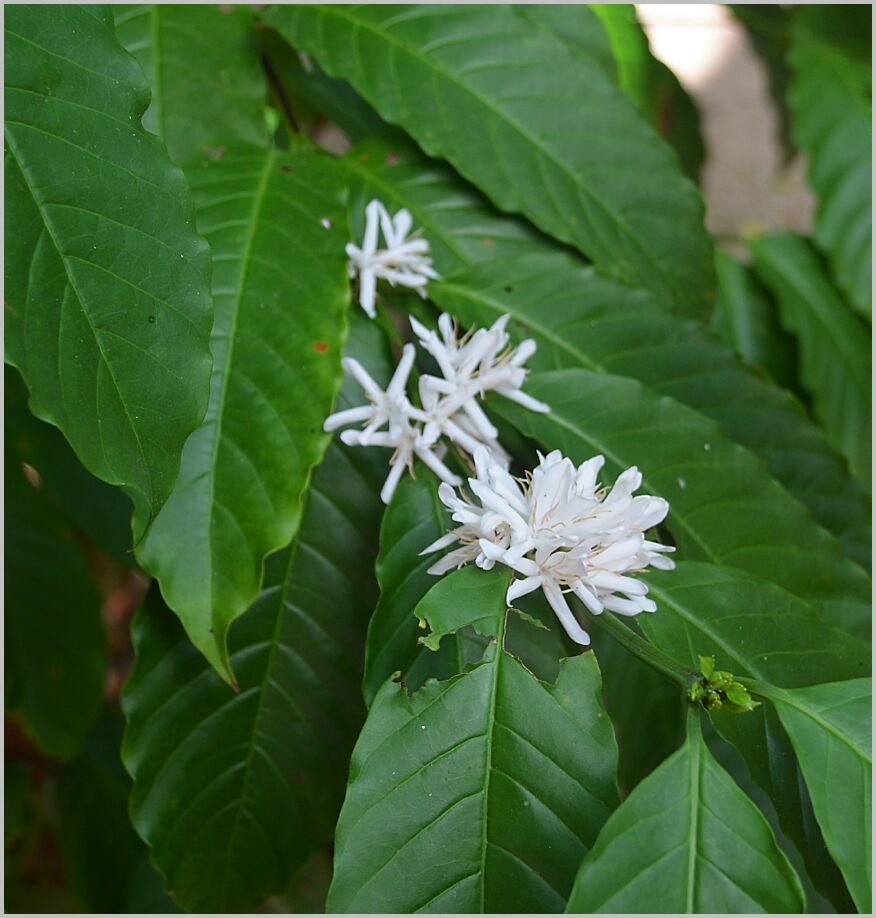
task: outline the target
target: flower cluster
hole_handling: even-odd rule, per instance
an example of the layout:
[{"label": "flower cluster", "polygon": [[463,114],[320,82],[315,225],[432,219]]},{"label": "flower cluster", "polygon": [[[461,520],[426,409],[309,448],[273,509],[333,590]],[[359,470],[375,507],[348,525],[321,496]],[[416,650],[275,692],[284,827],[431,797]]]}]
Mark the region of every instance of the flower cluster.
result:
[{"label": "flower cluster", "polygon": [[597,477],[605,459],[598,455],[577,467],[557,450],[539,458],[539,465],[522,481],[515,478],[483,447],[474,452],[476,476],[468,481],[475,500],[458,496],[447,482],[439,487],[440,498],[460,526],[428,546],[421,554],[428,554],[457,543],[461,544],[431,567],[428,573],[439,574],[473,561],[486,570],[498,563],[508,566],[520,576],[512,581],[507,593],[507,603],[540,588],[569,636],[578,644],[587,645],[591,641],[569,607],[565,594],[575,594],[590,612],[598,614],[605,609],[626,616],[655,611],[655,603],[647,598],[648,586],[630,575],[650,567],[669,571],[675,564],[664,554],[675,549],[646,539],[645,532],[665,519],[669,506],[663,498],[632,494],[641,486],[642,476],[634,466],[621,474],[611,489],[598,487]]},{"label": "flower cluster", "polygon": [[507,456],[498,441],[498,433],[478,402],[490,390],[537,412],[548,412],[548,406],[520,391],[527,375],[523,365],[536,349],[535,342],[526,339],[517,348],[511,347],[506,327],[509,316],[502,316],[488,329],[473,329],[460,338],[451,317],[443,313],[438,320],[439,335],[411,317],[411,326],[423,349],[433,357],[442,376],[424,374],[419,377],[419,407],[412,404],[407,396],[407,383],[415,358],[415,345],[406,344],[400,361],[386,390],[382,390],[357,360],[344,357],[343,366],[363,388],[370,404],[334,413],[323,424],[326,431],[361,422],[362,430],[344,430],[340,437],[345,444],[356,446],[379,446],[393,449],[390,472],[381,492],[381,499],[388,504],[405,468],[411,468],[416,455],[448,485],[461,485],[461,480],[444,464],[445,438],[470,454],[487,447],[496,463],[507,465]]},{"label": "flower cluster", "polygon": [[[379,278],[387,279],[392,285],[399,285],[415,289],[424,298],[425,288],[430,279],[439,279],[439,275],[433,270],[428,241],[419,237],[419,231],[409,237],[413,222],[409,211],[402,209],[391,218],[384,204],[375,199],[366,206],[366,226],[361,248],[349,242],[345,249],[349,258],[348,271],[351,278],[359,275],[359,303],[371,319],[376,315],[375,305],[376,283]],[[383,236],[384,248],[377,249],[379,233]]]}]

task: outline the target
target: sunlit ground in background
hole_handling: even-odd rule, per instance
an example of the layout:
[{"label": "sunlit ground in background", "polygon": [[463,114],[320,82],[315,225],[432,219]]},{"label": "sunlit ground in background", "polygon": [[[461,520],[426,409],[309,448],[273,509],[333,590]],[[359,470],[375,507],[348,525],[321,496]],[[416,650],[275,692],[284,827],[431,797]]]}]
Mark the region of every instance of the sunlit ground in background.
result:
[{"label": "sunlit ground in background", "polygon": [[649,37],[652,53],[670,67],[699,108],[707,158],[700,178],[707,205],[706,223],[711,232],[722,239],[757,230],[788,229],[805,232],[810,229],[814,202],[805,185],[804,164],[799,155],[785,165],[779,138],[779,124],[775,106],[769,94],[767,71],[750,44],[746,31],[727,8],[714,4],[654,4],[637,4],[638,15]]}]

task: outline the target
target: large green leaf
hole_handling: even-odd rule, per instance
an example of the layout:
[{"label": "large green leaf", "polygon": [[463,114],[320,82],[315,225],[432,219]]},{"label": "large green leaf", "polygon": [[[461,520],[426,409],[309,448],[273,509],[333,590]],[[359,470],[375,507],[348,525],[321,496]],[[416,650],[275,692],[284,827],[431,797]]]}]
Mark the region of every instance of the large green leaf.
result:
[{"label": "large green leaf", "polygon": [[212,145],[212,155],[221,155],[221,147],[232,140],[265,146],[268,140],[267,123],[265,119],[266,85],[259,58],[259,48],[251,10],[241,6],[152,4],[113,6],[117,38],[138,59],[153,89],[151,104],[144,117],[146,128],[161,137],[174,161],[181,163]]},{"label": "large green leaf", "polygon": [[[239,679],[240,693],[233,693],[186,638],[178,623],[155,598],[135,619],[134,638],[137,661],[122,698],[128,723],[123,758],[135,781],[131,812],[135,827],[151,846],[153,858],[181,905],[193,911],[250,911],[286,887],[294,871],[330,838],[341,802],[350,752],[364,714],[360,685],[365,630],[376,596],[372,572],[382,505],[378,497],[387,458],[382,452],[347,448],[332,442],[308,489],[301,527],[291,547],[269,557],[261,596],[230,632],[230,658]],[[377,326],[356,315],[351,350],[379,380],[390,373]],[[360,396],[353,382],[338,399],[342,407],[355,404]]]},{"label": "large green leaf", "polygon": [[690,713],[688,735],[682,747],[634,790],[608,821],[581,866],[566,911],[574,913],[792,913],[804,911],[803,891],[794,870],[780,849],[765,818],[710,753],[700,733],[698,710]]},{"label": "large green leaf", "polygon": [[[430,285],[430,296],[464,322],[490,323],[507,311],[517,320],[509,329],[514,337],[533,336],[540,348],[529,364],[535,367],[585,367],[631,376],[719,421],[731,436],[767,461],[773,474],[813,511],[818,521],[839,536],[854,559],[870,564],[869,501],[848,473],[845,463],[792,397],[750,372],[743,371],[730,352],[695,324],[668,315],[645,294],[614,284],[567,255],[543,252],[540,241],[522,236],[518,223],[496,217],[491,208],[450,173],[405,146],[385,142],[362,146],[345,159],[364,185],[354,180],[351,191],[352,221],[359,221],[366,202],[376,195],[392,206],[408,208],[429,239],[438,269],[448,277],[444,283]],[[494,252],[495,263],[474,264],[484,260],[484,252]],[[389,166],[388,152],[397,151],[397,163]]]},{"label": "large green leaf", "polygon": [[573,59],[580,54],[586,55],[589,64],[596,63],[613,82],[617,82],[618,68],[610,38],[593,5],[577,4],[515,4],[515,10],[526,18],[533,26],[547,29],[563,42],[572,52]]},{"label": "large green leaf", "polygon": [[210,358],[208,339],[211,320],[208,247],[194,231],[191,201],[182,173],[172,165],[159,141],[143,130],[139,120],[148,102],[148,89],[137,64],[116,42],[108,14],[99,7],[18,5],[5,17],[6,261],[6,359],[20,369],[31,391],[31,407],[36,415],[60,428],[86,467],[99,478],[125,487],[135,503],[134,533],[136,539],[167,498],[177,474],[183,441],[202,419],[207,403]]},{"label": "large green leaf", "polygon": [[55,791],[57,803],[58,838],[66,862],[70,885],[85,911],[97,913],[173,912],[175,908],[163,889],[160,879],[148,859],[148,851],[131,826],[128,814],[130,779],[124,770],[119,755],[123,724],[120,715],[105,714],[89,738],[84,752],[59,775]]},{"label": "large green leaf", "polygon": [[[578,864],[616,801],[614,782],[616,755],[610,724],[599,702],[599,670],[592,653],[564,660],[555,686],[540,682],[504,649],[506,573],[475,570],[476,579],[463,570],[440,580],[427,595],[436,640],[444,629],[479,622],[479,628],[495,635],[482,661],[467,672],[442,682],[431,681],[410,697],[403,686],[388,680],[375,698],[353,754],[348,791],[338,825],[334,877],[327,909],[344,912],[546,912],[562,910]],[[455,589],[463,578],[469,586],[463,591]]]},{"label": "large green leaf", "polygon": [[205,157],[188,172],[196,199],[199,227],[213,248],[216,317],[212,337],[214,364],[210,402],[205,421],[185,445],[178,483],[139,551],[143,564],[159,580],[164,597],[182,621],[190,638],[226,679],[233,679],[226,646],[227,626],[253,602],[260,589],[264,557],[289,543],[300,522],[303,490],[329,439],[321,430],[341,381],[341,350],[346,333],[345,312],[349,299],[343,227],[343,187],[329,157],[307,153],[296,155],[247,148],[225,153],[219,162]]},{"label": "large green leaf", "polygon": [[871,317],[872,285],[871,92],[870,32],[872,25],[872,9],[867,5],[847,5],[832,9],[817,5],[801,7],[795,14],[788,57],[793,75],[788,101],[792,114],[792,132],[796,145],[807,154],[809,164],[808,179],[818,198],[815,232],[816,243],[829,256],[835,279],[860,314]]},{"label": "large green leaf", "polygon": [[100,548],[122,564],[132,565],[130,520],[131,504],[122,491],[106,484],[93,476],[83,467],[64,438],[56,428],[35,418],[27,407],[27,389],[16,370],[7,365],[4,369],[4,404],[8,435],[17,458],[36,470],[52,502]]},{"label": "large green leaf", "polygon": [[545,449],[558,449],[578,463],[598,453],[606,456],[605,480],[611,480],[623,469],[637,464],[644,473],[643,492],[663,496],[672,506],[665,524],[674,536],[681,558],[737,567],[763,581],[772,581],[817,606],[826,621],[867,634],[870,626],[869,581],[862,570],[843,557],[834,538],[814,524],[807,510],[790,496],[745,449],[728,441],[716,424],[670,398],[655,396],[635,381],[582,369],[533,374],[527,382],[528,393],[551,406],[550,414],[535,414],[500,398],[490,403],[490,411],[513,422],[521,432],[536,439]]},{"label": "large green leaf", "polygon": [[705,150],[699,127],[699,114],[695,105],[670,69],[651,54],[648,38],[638,21],[634,4],[591,4],[607,34],[617,63],[619,86],[631,97],[642,114],[672,145],[686,174],[696,180],[705,157]]},{"label": "large green leaf", "polygon": [[815,812],[829,849],[846,880],[859,911],[865,914],[871,910],[872,875],[872,832],[871,828],[872,788],[871,726],[872,680],[864,678],[791,690],[768,689],[767,693],[791,739],[808,786]]},{"label": "large green leaf", "polygon": [[100,711],[105,663],[103,650],[104,636],[100,613],[100,599],[88,571],[86,557],[69,524],[44,493],[39,492],[26,480],[15,448],[16,432],[6,427],[4,572],[5,576],[5,707],[20,714],[27,730],[44,750],[55,758],[71,758],[79,752]]},{"label": "large green leaf", "polygon": [[637,114],[632,104],[592,58],[575,54],[548,29],[534,28],[527,15],[509,6],[278,6],[267,19],[294,46],[311,54],[331,75],[347,79],[387,120],[405,128],[428,154],[444,157],[505,211],[521,212],[547,233],[580,249],[602,270],[622,281],[651,290],[665,306],[700,317],[708,312],[713,283],[710,244],[702,224],[702,203],[696,188],[682,176],[670,150]]},{"label": "large green leaf", "polygon": [[814,411],[859,478],[869,485],[871,474],[871,376],[870,331],[864,323],[847,309],[828,279],[820,262],[805,240],[788,232],[757,238],[750,243],[758,274],[775,293],[779,303],[782,324],[798,338],[801,382],[813,396]]},{"label": "large green leaf", "polygon": [[721,337],[748,365],[761,369],[780,385],[789,390],[797,390],[797,355],[793,339],[781,329],[776,308],[763,288],[757,282],[751,269],[729,254],[718,251],[716,255],[716,268],[718,280],[718,293],[711,325]]}]

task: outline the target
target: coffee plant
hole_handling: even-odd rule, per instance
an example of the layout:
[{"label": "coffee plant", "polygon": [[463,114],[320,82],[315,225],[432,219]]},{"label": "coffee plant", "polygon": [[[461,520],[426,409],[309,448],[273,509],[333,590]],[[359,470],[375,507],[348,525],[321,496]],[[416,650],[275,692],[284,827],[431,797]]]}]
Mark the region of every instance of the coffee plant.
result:
[{"label": "coffee plant", "polygon": [[696,109],[670,70],[656,60],[630,5],[90,6],[20,4],[5,7],[6,902],[10,911],[754,913],[871,911],[870,592],[870,7],[735,7],[767,65],[790,151],[804,152],[816,208],[811,235],[757,232],[717,244],[706,231],[698,178],[705,156]]}]

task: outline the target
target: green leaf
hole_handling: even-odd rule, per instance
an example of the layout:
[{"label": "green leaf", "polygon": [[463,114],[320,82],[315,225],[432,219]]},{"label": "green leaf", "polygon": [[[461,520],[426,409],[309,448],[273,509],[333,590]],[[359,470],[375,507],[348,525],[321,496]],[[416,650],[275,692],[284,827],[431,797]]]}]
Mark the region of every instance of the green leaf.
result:
[{"label": "green leaf", "polygon": [[13,450],[15,435],[7,426],[5,474],[5,707],[19,713],[28,732],[42,749],[55,758],[68,759],[78,754],[101,708],[105,659],[99,595],[90,577],[86,557],[67,520],[52,505],[48,498],[25,479],[20,459]]},{"label": "green leaf", "polygon": [[775,307],[765,290],[755,280],[752,271],[731,255],[718,251],[716,255],[718,289],[712,326],[724,341],[749,365],[764,370],[777,384],[795,392],[798,388],[796,369],[797,354],[793,339],[781,329]]},{"label": "green leaf", "polygon": [[671,508],[665,524],[675,538],[680,558],[734,566],[764,581],[772,581],[815,605],[827,622],[868,634],[870,625],[869,584],[865,572],[843,557],[837,544],[828,533],[814,525],[808,511],[767,474],[762,464],[743,448],[729,442],[716,424],[670,398],[655,396],[633,380],[580,369],[533,374],[526,384],[527,393],[551,406],[551,414],[534,414],[501,398],[490,402],[490,411],[511,421],[521,432],[536,439],[545,449],[558,449],[578,463],[599,453],[607,458],[603,480],[612,481],[622,470],[637,465],[644,471],[643,492],[667,498]]},{"label": "green leaf", "polygon": [[7,432],[18,459],[36,470],[52,503],[73,522],[101,549],[119,563],[130,566],[133,562],[130,525],[131,505],[123,492],[100,481],[85,469],[57,428],[36,419],[27,408],[27,388],[16,371],[7,365],[4,372],[4,400],[7,422]]},{"label": "green leaf", "polygon": [[328,156],[242,149],[225,153],[219,162],[206,157],[188,171],[196,199],[199,227],[213,248],[216,316],[212,336],[214,366],[209,407],[204,422],[186,443],[175,490],[150,530],[139,554],[145,567],[159,580],[164,598],[181,619],[191,640],[226,679],[233,680],[226,644],[227,627],[259,596],[264,557],[290,543],[300,522],[302,497],[313,466],[320,461],[329,438],[321,430],[341,381],[341,351],[346,332],[345,313],[349,298],[342,224],[342,186]]},{"label": "green leaf", "polygon": [[[350,782],[337,830],[334,877],[326,908],[335,912],[542,912],[562,909],[578,864],[615,803],[614,773],[616,753],[610,724],[599,702],[599,670],[592,653],[563,661],[556,685],[543,684],[503,649],[506,578],[495,578],[489,601],[480,590],[462,592],[452,625],[492,617],[496,637],[479,665],[445,682],[430,681],[411,697],[398,683],[386,682],[375,699],[353,754]],[[448,596],[460,571],[433,588]]]},{"label": "green leaf", "polygon": [[788,57],[793,77],[788,95],[794,141],[809,159],[808,179],[818,198],[815,228],[815,242],[828,255],[836,282],[859,313],[870,319],[872,295],[871,160],[871,86],[870,35],[872,11],[864,6],[857,8],[850,5],[831,12],[817,7],[801,7],[795,14]]},{"label": "green leaf", "polygon": [[702,202],[696,188],[681,175],[671,153],[595,61],[574,54],[547,29],[534,29],[528,18],[510,6],[473,7],[359,6],[280,6],[268,15],[268,22],[296,47],[313,55],[330,75],[347,79],[387,120],[406,129],[428,155],[445,157],[462,175],[483,190],[501,210],[522,213],[543,231],[582,250],[603,272],[629,284],[651,290],[666,307],[692,315],[705,316],[713,290],[710,242],[702,226]]},{"label": "green leaf", "polygon": [[566,911],[573,913],[802,913],[805,903],[799,880],[779,846],[765,818],[709,752],[700,732],[696,709],[689,716],[688,736],[683,746],[633,791],[606,823],[595,844],[582,863]]},{"label": "green leaf", "polygon": [[209,146],[213,155],[219,156],[224,145],[236,141],[265,146],[269,140],[265,118],[266,86],[259,58],[259,49],[252,13],[248,8],[238,6],[153,4],[113,6],[117,38],[140,63],[153,89],[151,104],[144,117],[144,126],[163,140],[173,160],[181,164]]},{"label": "green leaf", "polygon": [[191,203],[182,173],[172,165],[160,143],[139,125],[149,94],[138,66],[117,43],[107,19],[98,7],[21,5],[6,16],[5,125],[6,151],[6,359],[20,369],[30,389],[32,412],[61,429],[88,470],[105,481],[124,486],[135,503],[135,541],[167,497],[176,478],[183,441],[205,415],[210,359],[207,343],[211,320],[208,245],[194,232]]},{"label": "green leaf", "polygon": [[[732,353],[696,324],[668,314],[643,293],[619,286],[559,253],[505,259],[455,272],[440,283],[430,284],[430,296],[442,307],[466,323],[490,324],[506,312],[514,318],[509,330],[516,340],[528,335],[536,340],[539,349],[528,364],[534,369],[580,368],[634,378],[659,395],[668,395],[720,423],[728,435],[769,463],[770,471],[861,559],[869,559],[869,502],[839,455],[793,397],[741,366]],[[678,473],[675,490],[685,487],[686,475]]]},{"label": "green leaf", "polygon": [[[180,904],[190,911],[246,912],[258,908],[268,896],[284,891],[294,871],[330,838],[342,799],[350,752],[365,712],[359,690],[365,630],[377,594],[371,573],[382,506],[377,495],[386,472],[384,452],[347,448],[332,442],[307,491],[301,527],[291,547],[269,557],[260,598],[230,631],[230,659],[239,679],[240,693],[233,693],[195,649],[155,594],[135,620],[133,631],[137,660],[122,697],[128,724],[123,755],[135,782],[131,811],[135,826],[152,848],[152,856]],[[378,327],[356,315],[350,351],[378,377],[390,371]],[[343,408],[359,397],[353,383],[338,400]]]},{"label": "green leaf", "polygon": [[70,885],[86,911],[99,913],[148,912],[164,913],[177,911],[163,890],[160,879],[148,859],[148,851],[130,824],[127,807],[130,790],[130,779],[123,769],[119,755],[122,732],[121,717],[106,714],[90,737],[83,755],[62,772],[57,781],[58,840],[67,864]]},{"label": "green leaf", "polygon": [[586,55],[587,64],[596,64],[613,82],[617,82],[618,68],[610,39],[594,5],[576,4],[515,4],[516,13],[524,16],[533,26],[547,29],[570,49],[573,59],[580,54]]},{"label": "green leaf", "polygon": [[750,243],[758,274],[777,296],[782,324],[797,337],[800,356],[800,374],[803,385],[813,395],[814,411],[837,446],[847,458],[854,473],[869,487],[871,472],[871,381],[870,331],[860,319],[849,312],[826,276],[821,263],[804,239],[788,232],[758,238]]},{"label": "green leaf", "polygon": [[705,151],[699,128],[699,114],[695,105],[670,69],[651,54],[648,38],[638,21],[634,4],[591,4],[608,35],[617,65],[619,86],[632,98],[640,112],[675,149],[684,173],[696,181],[705,157]]},{"label": "green leaf", "polygon": [[749,676],[784,688],[857,677],[869,671],[870,659],[868,644],[819,620],[809,605],[774,584],[759,582],[739,571],[691,561],[679,561],[675,571],[645,575],[652,595],[658,606],[658,613],[637,619],[646,637],[678,663],[695,669],[704,655],[713,656],[718,669],[732,672],[734,677]]},{"label": "green leaf", "polygon": [[871,909],[872,865],[870,817],[872,802],[871,709],[871,679],[860,679],[788,690],[763,689],[774,705],[795,749],[810,792],[815,813],[829,849],[847,882],[858,910],[867,914]]}]

